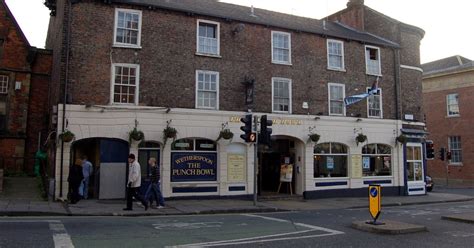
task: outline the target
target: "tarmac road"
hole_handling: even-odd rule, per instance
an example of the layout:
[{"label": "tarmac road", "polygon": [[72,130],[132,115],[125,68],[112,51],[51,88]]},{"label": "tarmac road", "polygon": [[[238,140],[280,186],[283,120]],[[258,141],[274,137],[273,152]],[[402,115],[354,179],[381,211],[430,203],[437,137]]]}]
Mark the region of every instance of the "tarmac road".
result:
[{"label": "tarmac road", "polygon": [[190,247],[361,247],[471,247],[474,242],[474,224],[455,222],[441,219],[442,215],[461,213],[474,213],[474,201],[466,202],[388,207],[382,208],[381,220],[393,220],[427,226],[428,232],[400,235],[383,235],[364,232],[350,228],[352,221],[369,219],[368,209],[341,209],[276,213],[238,214],[171,216],[153,217],[149,216],[139,217],[28,217],[21,218],[13,217],[0,218],[0,247],[171,247],[175,246]]}]

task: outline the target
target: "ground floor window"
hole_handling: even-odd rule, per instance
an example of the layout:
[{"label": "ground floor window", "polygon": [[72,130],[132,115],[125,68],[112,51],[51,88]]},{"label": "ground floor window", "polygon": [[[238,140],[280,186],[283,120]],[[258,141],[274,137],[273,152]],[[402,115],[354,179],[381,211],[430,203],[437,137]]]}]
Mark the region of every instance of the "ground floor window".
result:
[{"label": "ground floor window", "polygon": [[388,176],[392,175],[392,164],[391,147],[387,145],[379,144],[368,144],[362,148],[362,160],[363,176]]},{"label": "ground floor window", "polygon": [[315,146],[314,151],[314,178],[335,177],[347,177],[348,150],[344,144],[336,143],[322,143]]},{"label": "ground floor window", "polygon": [[171,156],[171,182],[207,181],[217,181],[217,146],[215,141],[204,139],[191,139],[181,139],[173,142]]},{"label": "ground floor window", "polygon": [[410,181],[424,181],[423,176],[423,164],[422,149],[421,144],[408,144],[406,148],[407,167],[406,171],[407,175],[407,180]]}]

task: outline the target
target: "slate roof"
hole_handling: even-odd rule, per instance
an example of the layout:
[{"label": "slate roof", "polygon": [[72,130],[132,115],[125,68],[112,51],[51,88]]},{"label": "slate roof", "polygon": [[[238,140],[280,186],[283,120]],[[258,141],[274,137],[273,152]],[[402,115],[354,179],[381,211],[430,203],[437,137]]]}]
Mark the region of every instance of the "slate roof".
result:
[{"label": "slate roof", "polygon": [[474,61],[458,55],[454,56],[453,56],[446,58],[423,64],[421,66],[424,72],[423,73],[424,76],[438,73],[455,72],[461,71],[468,68],[472,67],[474,70]]},{"label": "slate roof", "polygon": [[369,33],[356,30],[336,22],[326,21],[326,28],[323,27],[323,21],[315,19],[286,14],[262,9],[254,8],[254,15],[251,14],[251,8],[243,6],[220,2],[216,0],[110,0],[114,3],[122,3],[149,7],[153,7],[175,11],[220,18],[228,20],[257,24],[273,27],[275,27],[321,35],[336,38],[356,41],[389,47],[400,47],[397,43],[382,38]]}]

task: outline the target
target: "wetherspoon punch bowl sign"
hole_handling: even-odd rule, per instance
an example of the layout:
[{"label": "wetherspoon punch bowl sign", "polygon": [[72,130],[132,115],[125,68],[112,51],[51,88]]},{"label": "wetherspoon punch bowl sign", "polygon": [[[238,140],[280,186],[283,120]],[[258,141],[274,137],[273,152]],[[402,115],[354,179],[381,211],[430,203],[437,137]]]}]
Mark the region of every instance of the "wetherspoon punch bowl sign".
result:
[{"label": "wetherspoon punch bowl sign", "polygon": [[217,153],[194,153],[178,152],[171,154],[171,181],[174,182],[204,181],[217,181]]}]

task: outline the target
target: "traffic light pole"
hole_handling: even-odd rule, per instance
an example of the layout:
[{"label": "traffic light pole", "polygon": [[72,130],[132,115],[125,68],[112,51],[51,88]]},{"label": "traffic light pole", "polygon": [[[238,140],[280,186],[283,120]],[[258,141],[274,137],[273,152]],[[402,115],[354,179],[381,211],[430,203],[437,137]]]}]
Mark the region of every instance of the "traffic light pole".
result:
[{"label": "traffic light pole", "polygon": [[256,116],[254,116],[254,128],[256,139],[253,145],[254,145],[254,194],[253,198],[254,202],[254,206],[257,206],[257,184],[258,166],[258,155],[257,157],[258,149],[258,136],[259,138],[258,131],[258,117]]}]

